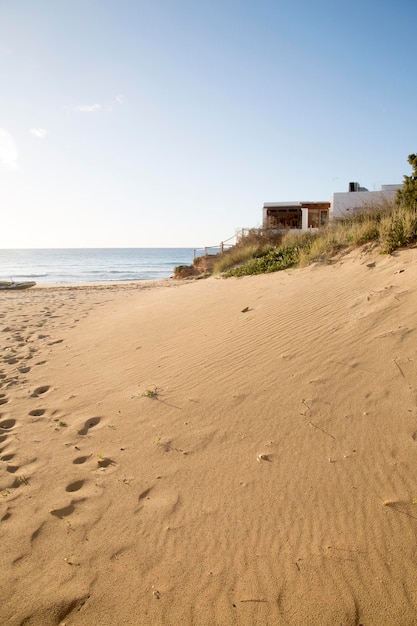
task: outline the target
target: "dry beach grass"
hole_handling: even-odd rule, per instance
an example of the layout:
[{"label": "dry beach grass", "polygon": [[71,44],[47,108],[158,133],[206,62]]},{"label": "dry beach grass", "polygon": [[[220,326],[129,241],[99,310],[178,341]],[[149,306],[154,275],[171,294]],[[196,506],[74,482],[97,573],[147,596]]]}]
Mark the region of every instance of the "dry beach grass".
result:
[{"label": "dry beach grass", "polygon": [[37,289],[0,294],[0,525],[2,541],[0,556],[0,623],[11,626],[158,625],[397,625],[410,626],[417,622],[416,545],[417,363],[416,359],[417,249],[402,250],[390,256],[364,254],[359,248],[331,265],[319,265],[267,275],[177,283],[170,280],[156,285]]}]

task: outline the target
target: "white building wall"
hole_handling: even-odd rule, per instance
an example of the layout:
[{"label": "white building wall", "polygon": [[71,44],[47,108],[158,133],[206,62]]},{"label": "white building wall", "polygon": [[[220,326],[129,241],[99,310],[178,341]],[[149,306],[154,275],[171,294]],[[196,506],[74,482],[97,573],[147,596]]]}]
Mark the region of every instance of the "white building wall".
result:
[{"label": "white building wall", "polygon": [[386,185],[380,191],[344,192],[334,193],[330,209],[330,219],[335,219],[347,217],[352,215],[359,210],[363,209],[370,208],[374,205],[393,200],[395,199],[397,190],[402,185]]}]

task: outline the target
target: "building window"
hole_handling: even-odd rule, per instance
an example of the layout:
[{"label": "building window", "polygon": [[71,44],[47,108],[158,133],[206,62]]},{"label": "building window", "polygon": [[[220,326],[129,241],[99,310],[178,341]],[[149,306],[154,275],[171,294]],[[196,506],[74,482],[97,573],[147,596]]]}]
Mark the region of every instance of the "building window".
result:
[{"label": "building window", "polygon": [[302,225],[302,216],[301,209],[297,208],[282,208],[278,209],[267,209],[267,220],[268,228],[281,230],[290,229],[301,229]]},{"label": "building window", "polygon": [[318,228],[322,227],[326,225],[328,221],[328,210],[317,209],[309,208],[308,211],[308,228]]},{"label": "building window", "polygon": [[308,227],[311,228],[319,228],[319,224],[320,224],[319,220],[320,216],[320,211],[317,209],[308,209]]}]

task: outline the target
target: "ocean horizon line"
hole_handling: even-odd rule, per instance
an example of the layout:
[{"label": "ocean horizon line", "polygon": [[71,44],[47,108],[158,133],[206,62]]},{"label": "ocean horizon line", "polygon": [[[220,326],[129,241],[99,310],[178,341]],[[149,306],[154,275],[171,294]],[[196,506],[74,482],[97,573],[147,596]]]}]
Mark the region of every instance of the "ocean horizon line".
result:
[{"label": "ocean horizon line", "polygon": [[198,246],[135,246],[137,247],[129,246],[66,246],[62,247],[0,247],[0,251],[4,251],[13,250],[11,251],[28,250],[32,251],[39,250],[180,250],[178,249],[187,250],[192,250],[202,248]]},{"label": "ocean horizon line", "polygon": [[153,248],[66,248],[0,249],[0,280],[24,281],[35,279],[39,285],[46,284],[85,284],[95,282],[126,282],[163,279],[172,277],[176,266],[192,264],[195,249],[187,247]]}]

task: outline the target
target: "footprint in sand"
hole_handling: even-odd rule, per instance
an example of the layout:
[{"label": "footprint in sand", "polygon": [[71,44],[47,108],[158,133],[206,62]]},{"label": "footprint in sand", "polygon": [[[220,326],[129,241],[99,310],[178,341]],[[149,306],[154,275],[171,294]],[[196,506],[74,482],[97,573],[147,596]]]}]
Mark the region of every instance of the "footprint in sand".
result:
[{"label": "footprint in sand", "polygon": [[31,368],[28,366],[24,366],[26,367],[22,367],[18,368],[18,371],[23,374],[30,372]]},{"label": "footprint in sand", "polygon": [[83,428],[78,431],[78,434],[83,436],[87,435],[90,429],[94,427],[100,423],[101,419],[100,417],[93,417],[86,421]]},{"label": "footprint in sand", "polygon": [[72,493],[80,490],[84,483],[84,480],[78,480],[67,485],[66,490],[68,492]]},{"label": "footprint in sand", "polygon": [[8,398],[7,398],[6,394],[0,394],[0,405],[3,405],[7,403],[8,402]]},{"label": "footprint in sand", "polygon": [[46,411],[46,409],[34,409],[29,412],[29,416],[36,417],[40,417],[44,415]]},{"label": "footprint in sand", "polygon": [[84,464],[91,456],[91,455],[89,456],[83,456],[77,457],[77,458],[73,460],[73,464],[80,465],[80,464]]},{"label": "footprint in sand", "polygon": [[75,504],[82,502],[86,499],[85,498],[81,498],[76,500],[72,500],[70,504],[64,507],[58,509],[54,509],[50,511],[51,514],[61,519],[70,515],[75,512]]},{"label": "footprint in sand", "polygon": [[6,470],[6,472],[14,474],[19,468],[19,466],[10,465],[8,464],[15,456],[15,454],[11,453],[10,454],[6,454],[0,457],[0,461],[7,463]]},{"label": "footprint in sand", "polygon": [[3,455],[0,459],[2,461],[7,462],[13,459],[15,455],[13,454],[5,454],[7,455]]},{"label": "footprint in sand", "polygon": [[35,389],[31,396],[36,398],[44,394],[49,391],[50,387],[49,385],[44,385]]},{"label": "footprint in sand", "polygon": [[55,509],[50,511],[51,514],[61,519],[64,517],[71,515],[75,510],[75,507],[72,503],[67,506],[59,509]]},{"label": "footprint in sand", "polygon": [[140,501],[146,498],[148,498],[147,497],[151,491],[152,491],[153,487],[150,487],[148,488],[139,494],[138,499],[138,501]]},{"label": "footprint in sand", "polygon": [[20,359],[14,356],[12,356],[10,357],[4,358],[3,361],[9,365],[16,364]]},{"label": "footprint in sand", "polygon": [[172,492],[154,492],[154,487],[149,487],[140,493],[138,497],[138,506],[134,511],[134,513],[147,509],[149,513],[160,511],[164,511],[167,513],[172,513],[180,506],[181,501],[178,493]]},{"label": "footprint in sand", "polygon": [[12,429],[15,425],[16,424],[16,420],[14,419],[8,419],[0,421],[0,430],[8,430]]},{"label": "footprint in sand", "polygon": [[5,388],[8,389],[19,384],[19,377],[17,376],[10,376],[5,382]]},{"label": "footprint in sand", "polygon": [[415,431],[412,435],[412,439],[415,441],[417,441],[417,431]]}]

